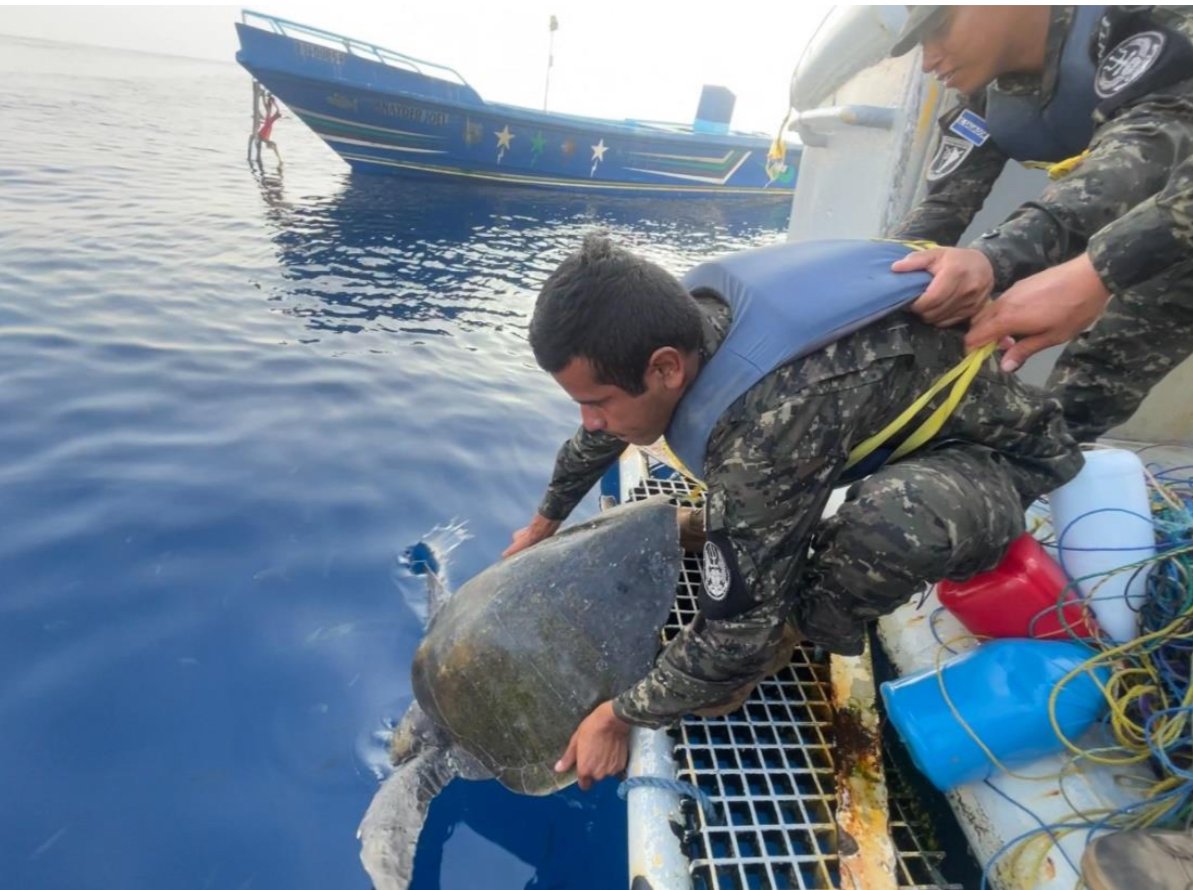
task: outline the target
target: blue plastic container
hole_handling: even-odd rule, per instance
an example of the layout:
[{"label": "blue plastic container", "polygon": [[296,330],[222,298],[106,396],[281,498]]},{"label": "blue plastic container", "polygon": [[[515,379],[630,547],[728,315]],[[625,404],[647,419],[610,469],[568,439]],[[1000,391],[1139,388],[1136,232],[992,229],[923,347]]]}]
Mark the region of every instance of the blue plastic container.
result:
[{"label": "blue plastic container", "polygon": [[[1093,650],[1074,642],[1019,639],[1005,639],[988,642],[941,665],[939,673],[950,700],[967,725],[1002,763],[1010,768],[1065,749],[1049,722],[1048,702],[1053,688],[1067,673],[1093,656]],[[917,767],[942,791],[990,776],[999,770],[956,718],[942,694],[937,670],[929,669],[881,684],[881,692],[889,717],[906,744]],[[1105,700],[1089,671],[1071,678],[1057,698],[1057,722],[1067,738],[1076,739],[1106,712]],[[1102,683],[1109,681],[1109,669],[1100,666],[1093,671]]]}]

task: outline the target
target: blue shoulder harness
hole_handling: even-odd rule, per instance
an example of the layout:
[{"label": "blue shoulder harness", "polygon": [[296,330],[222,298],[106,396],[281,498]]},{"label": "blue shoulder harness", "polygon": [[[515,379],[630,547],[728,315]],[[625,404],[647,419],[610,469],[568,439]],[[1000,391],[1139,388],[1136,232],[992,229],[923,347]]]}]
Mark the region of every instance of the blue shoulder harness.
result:
[{"label": "blue shoulder harness", "polygon": [[695,267],[682,281],[689,291],[708,288],[727,301],[733,317],[724,341],[702,369],[676,408],[665,436],[667,444],[690,472],[702,478],[708,437],[719,418],[745,392],[772,370],[810,353],[914,301],[932,280],[928,272],[892,273],[889,266],[909,253],[909,247],[897,242],[840,239],[786,243],[733,254]]}]

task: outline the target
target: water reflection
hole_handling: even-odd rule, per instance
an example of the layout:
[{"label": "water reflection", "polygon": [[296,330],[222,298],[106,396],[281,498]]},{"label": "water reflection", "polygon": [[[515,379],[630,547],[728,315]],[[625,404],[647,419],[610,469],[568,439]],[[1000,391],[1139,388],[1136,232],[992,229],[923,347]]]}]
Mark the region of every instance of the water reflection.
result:
[{"label": "water reflection", "polygon": [[[613,781],[602,783],[586,794],[574,788],[545,797],[517,796],[495,782],[472,783],[458,780],[447,787],[431,808],[420,841],[411,890],[471,890],[479,886],[529,890],[559,890],[624,884],[628,868],[624,827],[620,834],[607,831],[608,814],[622,810]],[[540,830],[528,831],[527,825],[543,826]]]},{"label": "water reflection", "polygon": [[368,329],[422,334],[447,334],[479,328],[523,327],[535,290],[562,258],[575,249],[584,231],[606,227],[619,241],[678,271],[705,256],[782,238],[787,219],[788,207],[729,200],[669,200],[583,196],[449,183],[418,183],[389,176],[347,175],[342,189],[329,195],[296,198],[288,194],[282,173],[254,170],[283,271],[292,286],[275,296],[314,330],[349,333]]},{"label": "water reflection", "polygon": [[[350,176],[313,134],[283,129],[284,176],[249,177],[244,158],[249,84],[236,66],[60,45],[18,48],[0,38],[0,112],[7,126],[0,147],[0,363],[6,384],[0,391],[0,514],[20,517],[4,537],[0,613],[0,799],[0,887],[242,887],[322,890],[367,887],[353,833],[376,788],[366,750],[376,727],[408,704],[408,666],[422,628],[389,583],[393,550],[449,516],[467,517],[477,538],[457,562],[460,581],[489,564],[536,503],[558,443],[575,427],[574,407],[529,356],[520,327],[537,281],[574,242],[574,229],[605,223],[680,269],[701,253],[781,236],[782,223],[755,229],[733,210],[672,205],[687,221],[667,224],[648,204],[541,200],[555,209],[525,209],[532,197]],[[625,884],[624,807],[609,788],[574,797],[517,799],[486,783],[459,783],[432,816],[428,861],[445,889],[616,886]],[[392,329],[448,332],[415,349]],[[319,348],[293,348],[311,330]]]}]

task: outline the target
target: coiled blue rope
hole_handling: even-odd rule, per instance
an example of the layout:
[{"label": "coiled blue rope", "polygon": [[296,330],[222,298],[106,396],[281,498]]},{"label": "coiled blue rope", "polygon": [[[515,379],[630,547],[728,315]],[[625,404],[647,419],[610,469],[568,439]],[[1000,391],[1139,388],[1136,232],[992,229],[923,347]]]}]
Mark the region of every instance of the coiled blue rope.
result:
[{"label": "coiled blue rope", "polygon": [[696,800],[709,824],[721,824],[721,819],[714,803],[708,794],[694,785],[684,781],[657,776],[634,776],[624,780],[618,785],[617,793],[620,799],[625,800],[630,790],[641,787],[656,788],[669,791],[678,795]]}]

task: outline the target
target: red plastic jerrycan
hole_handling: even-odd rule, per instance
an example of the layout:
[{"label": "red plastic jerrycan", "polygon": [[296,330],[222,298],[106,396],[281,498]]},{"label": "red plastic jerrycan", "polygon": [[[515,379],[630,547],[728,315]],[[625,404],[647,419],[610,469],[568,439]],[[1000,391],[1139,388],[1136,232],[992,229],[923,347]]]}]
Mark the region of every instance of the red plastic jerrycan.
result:
[{"label": "red plastic jerrycan", "polygon": [[[1093,617],[1082,604],[1075,587],[1069,583],[1063,570],[1030,534],[1024,534],[1012,542],[1000,564],[990,571],[976,575],[965,582],[940,581],[937,586],[939,601],[974,635],[997,638],[1071,639],[1071,634],[1081,638],[1095,637]],[[1065,606],[1060,607],[1063,590]]]}]

